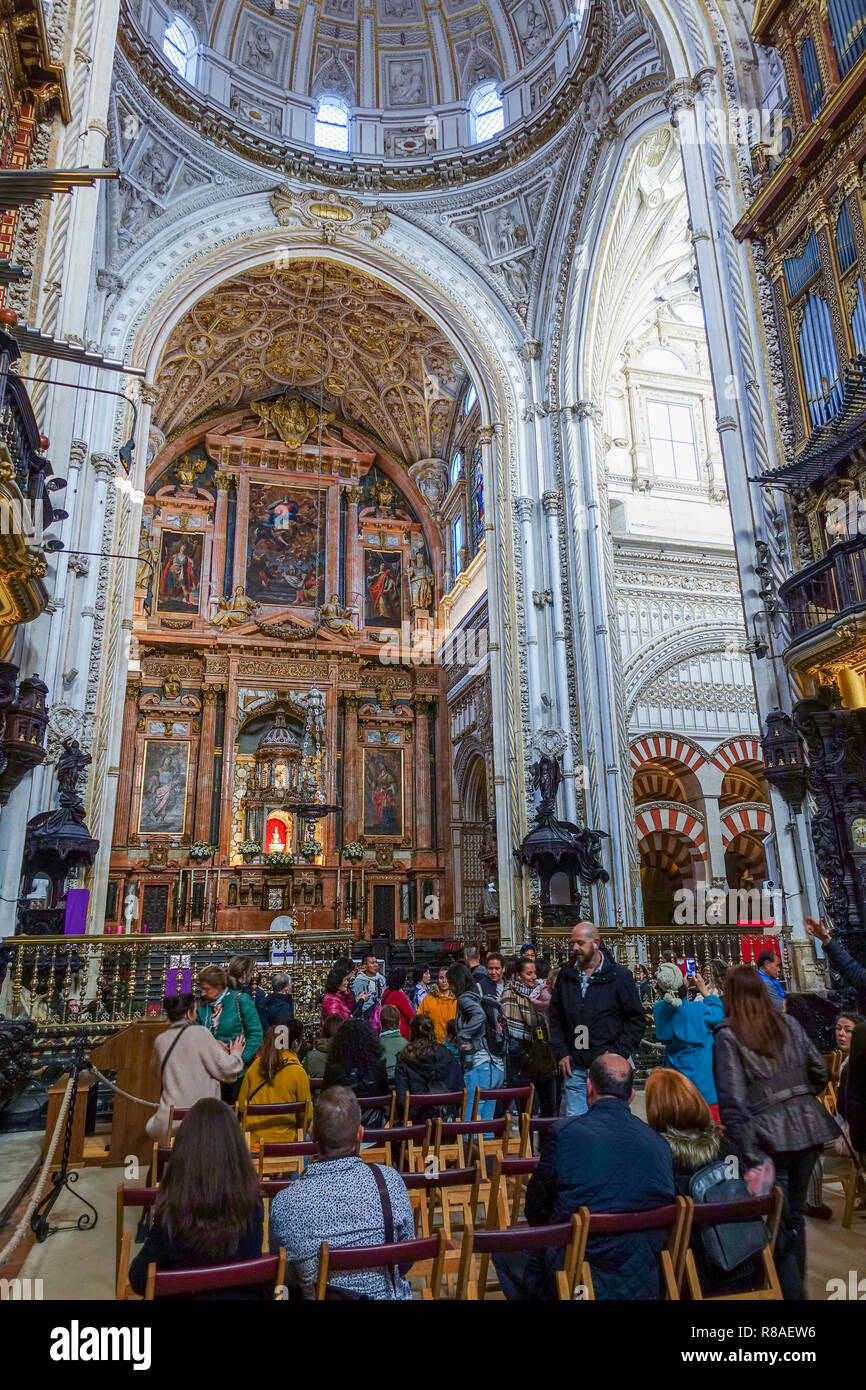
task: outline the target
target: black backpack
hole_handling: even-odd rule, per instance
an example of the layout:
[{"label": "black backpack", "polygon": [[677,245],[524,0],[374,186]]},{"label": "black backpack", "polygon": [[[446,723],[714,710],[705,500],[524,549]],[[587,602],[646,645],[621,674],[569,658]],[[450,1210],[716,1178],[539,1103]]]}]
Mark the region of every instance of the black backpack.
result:
[{"label": "black backpack", "polygon": [[[729,1274],[747,1261],[756,1258],[769,1242],[769,1235],[763,1221],[759,1219],[717,1227],[711,1226],[696,1234],[704,1259],[709,1268],[719,1274]],[[689,1194],[695,1203],[715,1203],[741,1200],[750,1196],[745,1179],[728,1177],[726,1159],[719,1158],[704,1165],[693,1174],[689,1183]]]},{"label": "black backpack", "polygon": [[497,999],[487,995],[481,995],[481,1002],[485,1017],[485,1047],[492,1057],[504,1059],[507,1050],[509,1038],[507,1023],[502,1009]]}]

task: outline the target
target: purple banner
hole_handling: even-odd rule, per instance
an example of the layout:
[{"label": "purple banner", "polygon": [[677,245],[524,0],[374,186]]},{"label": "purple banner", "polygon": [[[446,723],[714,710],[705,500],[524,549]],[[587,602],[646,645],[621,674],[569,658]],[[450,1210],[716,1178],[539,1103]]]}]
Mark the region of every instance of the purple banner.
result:
[{"label": "purple banner", "polygon": [[90,890],[85,888],[70,888],[67,892],[65,905],[64,930],[64,935],[81,935],[85,933],[87,911],[89,900]]}]

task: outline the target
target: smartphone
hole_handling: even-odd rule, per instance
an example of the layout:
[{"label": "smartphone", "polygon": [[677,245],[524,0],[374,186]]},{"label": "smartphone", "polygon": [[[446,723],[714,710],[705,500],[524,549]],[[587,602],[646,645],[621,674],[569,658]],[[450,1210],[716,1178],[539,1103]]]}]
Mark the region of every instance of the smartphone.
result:
[{"label": "smartphone", "polygon": [[695,958],[687,958],[685,962],[686,968],[686,973],[689,978],[691,978],[695,976],[697,972],[697,964]]}]

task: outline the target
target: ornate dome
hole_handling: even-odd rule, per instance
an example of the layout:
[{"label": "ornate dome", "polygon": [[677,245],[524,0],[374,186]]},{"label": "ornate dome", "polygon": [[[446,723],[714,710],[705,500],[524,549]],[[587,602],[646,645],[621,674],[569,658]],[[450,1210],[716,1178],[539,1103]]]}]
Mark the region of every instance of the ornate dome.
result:
[{"label": "ornate dome", "polygon": [[503,103],[505,128],[535,111],[573,64],[583,30],[587,0],[549,0],[243,0],[232,6],[204,0],[125,0],[125,25],[135,39],[160,56],[166,75],[176,82],[181,77],[205,99],[228,109],[240,123],[298,143],[314,145],[316,104],[321,96],[339,97],[347,106],[352,124],[350,152],[404,158],[474,143],[476,135],[470,114],[470,98],[484,83],[493,83]]}]

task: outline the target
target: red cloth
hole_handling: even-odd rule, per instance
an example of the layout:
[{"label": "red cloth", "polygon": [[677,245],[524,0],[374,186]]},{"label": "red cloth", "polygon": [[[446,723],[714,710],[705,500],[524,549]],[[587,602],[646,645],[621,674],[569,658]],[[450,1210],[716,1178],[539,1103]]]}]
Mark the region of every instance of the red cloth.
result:
[{"label": "red cloth", "polygon": [[765,950],[773,951],[781,959],[779,943],[777,936],[765,935],[752,935],[740,933],[741,955],[743,963],[747,964],[757,960],[758,956]]},{"label": "red cloth", "polygon": [[402,990],[394,991],[386,989],[382,997],[381,1004],[383,1008],[389,1004],[397,1009],[401,1016],[400,1023],[400,1031],[402,1038],[409,1040],[409,1023],[415,1013],[408,998]]}]

